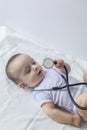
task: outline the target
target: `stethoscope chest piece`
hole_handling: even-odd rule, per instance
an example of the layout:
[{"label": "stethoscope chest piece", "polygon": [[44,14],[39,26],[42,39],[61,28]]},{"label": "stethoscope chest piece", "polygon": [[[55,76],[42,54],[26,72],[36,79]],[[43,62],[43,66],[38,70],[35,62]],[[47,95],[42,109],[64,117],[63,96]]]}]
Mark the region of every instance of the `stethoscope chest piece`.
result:
[{"label": "stethoscope chest piece", "polygon": [[[70,86],[75,86],[75,84],[71,84],[73,85],[69,84],[68,77],[68,72],[66,66],[64,66],[64,68],[66,73],[66,77],[65,79],[63,75],[61,75],[64,79],[66,83],[66,86],[65,87],[57,88],[59,87],[54,87],[50,90],[51,89],[45,90],[47,89],[43,90],[38,90],[41,91],[48,91],[61,89],[67,87],[67,90],[71,99],[75,106],[79,108],[79,109],[86,110],[87,110],[87,108],[86,107],[82,107],[77,104],[74,100],[70,91],[69,85]],[[43,65],[46,69],[50,69],[55,65],[53,64],[58,64],[55,62],[50,58],[47,58],[43,60]],[[87,85],[87,83],[83,82],[81,83],[77,83],[77,85],[83,85],[81,84],[86,85]]]},{"label": "stethoscope chest piece", "polygon": [[52,59],[51,58],[47,58],[43,60],[43,66],[48,69],[51,69],[54,65],[54,63]]}]

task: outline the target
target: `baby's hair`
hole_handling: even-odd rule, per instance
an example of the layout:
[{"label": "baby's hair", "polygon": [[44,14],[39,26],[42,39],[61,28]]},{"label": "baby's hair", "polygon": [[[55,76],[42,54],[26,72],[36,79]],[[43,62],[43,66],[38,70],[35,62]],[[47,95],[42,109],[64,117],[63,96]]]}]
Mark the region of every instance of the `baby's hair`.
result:
[{"label": "baby's hair", "polygon": [[14,76],[14,75],[9,68],[10,65],[15,59],[16,58],[22,54],[20,53],[13,55],[8,61],[6,65],[5,72],[6,70],[7,77],[11,80],[16,84],[18,84],[20,80],[19,79],[19,78]]}]

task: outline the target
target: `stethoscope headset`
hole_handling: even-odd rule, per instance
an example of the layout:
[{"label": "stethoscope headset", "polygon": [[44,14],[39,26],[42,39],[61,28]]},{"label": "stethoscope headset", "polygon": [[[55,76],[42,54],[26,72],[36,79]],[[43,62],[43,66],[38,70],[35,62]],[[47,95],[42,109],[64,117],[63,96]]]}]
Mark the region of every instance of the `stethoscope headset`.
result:
[{"label": "stethoscope headset", "polygon": [[[87,107],[83,107],[77,104],[74,100],[72,95],[70,91],[70,87],[78,85],[78,86],[81,85],[87,85],[87,83],[83,82],[73,84],[69,84],[68,73],[66,66],[64,66],[64,67],[66,74],[66,78],[63,76],[65,75],[61,75],[64,80],[65,80],[66,84],[66,85],[61,87],[57,87],[57,86],[50,89],[43,89],[31,90],[34,91],[56,91],[61,90],[65,88],[67,88],[67,90],[71,99],[71,100],[75,106],[79,108],[79,109],[86,110],[87,110]],[[46,69],[50,69],[55,65],[53,64],[57,64],[57,62],[54,62],[51,58],[47,58],[43,60],[43,65]]]}]

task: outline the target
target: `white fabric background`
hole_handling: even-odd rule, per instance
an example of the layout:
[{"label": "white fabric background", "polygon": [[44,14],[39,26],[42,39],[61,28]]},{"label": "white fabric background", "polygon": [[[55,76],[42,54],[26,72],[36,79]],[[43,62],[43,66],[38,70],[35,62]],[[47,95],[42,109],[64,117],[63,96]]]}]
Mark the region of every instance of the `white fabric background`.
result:
[{"label": "white fabric background", "polygon": [[85,123],[84,122],[81,128],[77,128],[72,126],[61,124],[55,122],[49,118],[43,113],[41,109],[34,100],[31,93],[30,94],[29,90],[24,90],[20,88],[19,88],[13,83],[7,79],[5,72],[5,66],[9,58],[14,54],[22,52],[29,54],[35,58],[41,65],[43,60],[43,59],[47,57],[51,57],[52,58],[56,57],[60,57],[64,59],[70,64],[72,69],[71,74],[72,75],[78,79],[82,81],[82,75],[84,70],[87,69],[87,61],[78,59],[66,54],[59,52],[56,51],[56,52],[52,49],[43,48],[30,41],[27,41],[25,37],[23,37],[11,29],[5,26],[1,26],[3,27],[0,27],[0,130],[42,130],[46,129],[55,130],[61,129],[59,130],[78,130],[76,129],[82,130],[86,130],[87,128],[87,124]]}]

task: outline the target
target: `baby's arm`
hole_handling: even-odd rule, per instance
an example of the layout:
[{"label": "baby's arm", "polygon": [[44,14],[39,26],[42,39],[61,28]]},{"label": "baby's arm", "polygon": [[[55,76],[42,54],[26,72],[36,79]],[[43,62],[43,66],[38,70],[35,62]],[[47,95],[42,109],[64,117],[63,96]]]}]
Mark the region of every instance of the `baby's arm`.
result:
[{"label": "baby's arm", "polygon": [[63,61],[65,60],[61,59],[55,59],[54,62],[55,64],[56,62],[55,66],[57,69],[63,73],[66,73],[64,68],[64,64],[66,66],[68,73],[70,72],[71,68],[69,64]]},{"label": "baby's arm", "polygon": [[77,127],[80,127],[82,122],[82,117],[79,116],[81,115],[72,115],[61,110],[55,107],[56,106],[52,103],[44,103],[42,106],[43,111],[51,118],[57,122],[65,124],[73,125]]}]

